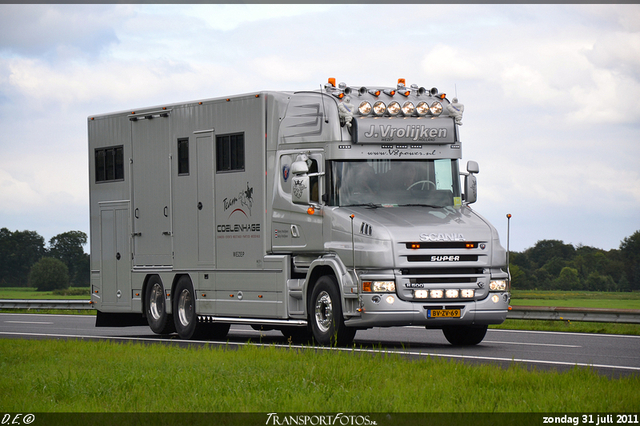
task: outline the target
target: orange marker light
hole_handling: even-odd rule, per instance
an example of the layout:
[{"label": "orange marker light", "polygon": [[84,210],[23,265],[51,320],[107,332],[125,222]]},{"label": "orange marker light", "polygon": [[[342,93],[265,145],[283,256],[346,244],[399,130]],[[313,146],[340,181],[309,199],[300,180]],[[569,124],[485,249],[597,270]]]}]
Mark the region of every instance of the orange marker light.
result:
[{"label": "orange marker light", "polygon": [[364,292],[371,292],[371,282],[367,281],[365,282],[363,282],[362,284],[363,288],[362,286]]},{"label": "orange marker light", "polygon": [[307,209],[307,213],[310,215],[313,215],[315,213],[315,209],[314,207],[310,207]]},{"label": "orange marker light", "polygon": [[328,83],[332,85],[334,87],[336,87],[336,79],[334,78],[329,78],[328,81]]},{"label": "orange marker light", "polygon": [[398,81],[398,85],[402,85],[404,86],[406,85],[405,81],[407,81],[403,78],[399,78]]}]

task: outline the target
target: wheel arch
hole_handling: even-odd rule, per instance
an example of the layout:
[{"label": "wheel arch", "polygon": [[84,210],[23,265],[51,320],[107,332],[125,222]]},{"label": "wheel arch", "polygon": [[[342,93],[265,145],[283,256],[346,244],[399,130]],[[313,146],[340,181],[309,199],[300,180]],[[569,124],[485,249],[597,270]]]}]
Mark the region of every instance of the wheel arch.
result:
[{"label": "wheel arch", "polygon": [[[329,275],[334,277],[338,281],[337,275],[332,267],[328,265],[319,265],[309,271],[306,287],[306,291],[307,309],[309,309],[309,305],[311,298],[311,294],[316,283],[319,279],[323,276]],[[339,282],[337,287],[340,287]]]},{"label": "wheel arch", "polygon": [[342,263],[339,258],[332,256],[330,257],[318,258],[311,263],[307,276],[305,293],[306,299],[306,308],[309,309],[309,305],[311,298],[311,294],[316,283],[322,276],[333,276],[337,283],[339,295],[343,305],[344,305],[344,285],[352,285],[352,279],[348,272],[347,268]]}]

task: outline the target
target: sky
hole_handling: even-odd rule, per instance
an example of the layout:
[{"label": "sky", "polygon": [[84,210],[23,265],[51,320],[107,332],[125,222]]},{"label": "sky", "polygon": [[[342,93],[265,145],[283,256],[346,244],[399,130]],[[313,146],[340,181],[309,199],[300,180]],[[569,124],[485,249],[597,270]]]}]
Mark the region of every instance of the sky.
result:
[{"label": "sky", "polygon": [[332,77],[351,86],[394,86],[399,78],[426,88],[436,87],[466,106],[461,131],[463,165],[468,159],[479,162],[478,201],[473,208],[496,226],[506,247],[507,213],[511,214],[510,250],[522,251],[547,238],[607,250],[619,248],[620,242],[640,228],[640,5],[471,5],[381,5],[336,4],[276,5],[148,5],[108,4],[92,5],[0,4],[0,228],[36,231],[46,239],[73,229],[89,233],[87,119],[88,115],[265,90],[315,90]]}]

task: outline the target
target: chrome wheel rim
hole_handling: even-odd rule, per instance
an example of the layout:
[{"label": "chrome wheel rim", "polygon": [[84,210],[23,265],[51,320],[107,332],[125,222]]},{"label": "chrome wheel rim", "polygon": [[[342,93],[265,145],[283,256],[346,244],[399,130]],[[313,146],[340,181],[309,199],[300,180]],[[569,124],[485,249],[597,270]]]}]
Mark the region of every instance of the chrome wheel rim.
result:
[{"label": "chrome wheel rim", "polygon": [[180,322],[182,326],[186,327],[190,324],[192,316],[193,311],[193,307],[191,294],[188,289],[183,289],[179,297],[178,306],[178,317]]},{"label": "chrome wheel rim", "polygon": [[162,306],[162,302],[164,296],[162,287],[158,284],[154,284],[151,294],[150,307],[150,314],[154,320],[159,320],[162,314],[161,311],[160,306]]},{"label": "chrome wheel rim", "polygon": [[330,295],[326,291],[322,291],[318,296],[316,300],[315,307],[315,317],[316,323],[320,331],[324,333],[328,332],[330,328],[333,321],[333,312],[332,301]]}]

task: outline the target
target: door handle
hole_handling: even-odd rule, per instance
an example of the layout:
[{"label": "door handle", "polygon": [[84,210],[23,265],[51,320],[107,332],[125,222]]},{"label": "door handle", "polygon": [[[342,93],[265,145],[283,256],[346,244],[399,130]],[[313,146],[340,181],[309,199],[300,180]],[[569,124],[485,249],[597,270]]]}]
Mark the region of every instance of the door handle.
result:
[{"label": "door handle", "polygon": [[293,238],[298,238],[300,237],[300,233],[298,228],[297,225],[291,225],[291,234]]},{"label": "door handle", "polygon": [[198,210],[202,210],[203,206],[202,202],[198,202],[197,206]]}]

